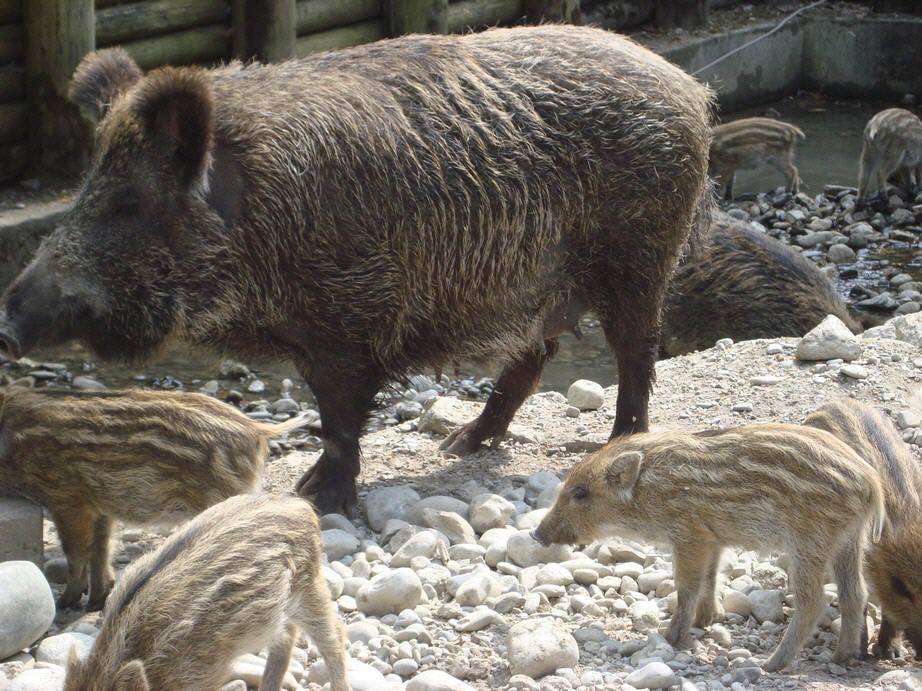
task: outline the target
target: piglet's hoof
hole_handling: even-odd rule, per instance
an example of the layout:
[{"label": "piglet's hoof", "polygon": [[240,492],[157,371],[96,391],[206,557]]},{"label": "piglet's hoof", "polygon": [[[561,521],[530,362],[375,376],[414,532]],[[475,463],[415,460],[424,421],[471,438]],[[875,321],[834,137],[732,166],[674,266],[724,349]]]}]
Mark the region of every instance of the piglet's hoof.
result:
[{"label": "piglet's hoof", "polygon": [[296,492],[301,496],[311,501],[319,514],[340,513],[350,517],[355,517],[357,510],[357,494],[354,481],[346,478],[333,479],[318,471],[319,462],[310,469],[304,473],[296,485]]}]

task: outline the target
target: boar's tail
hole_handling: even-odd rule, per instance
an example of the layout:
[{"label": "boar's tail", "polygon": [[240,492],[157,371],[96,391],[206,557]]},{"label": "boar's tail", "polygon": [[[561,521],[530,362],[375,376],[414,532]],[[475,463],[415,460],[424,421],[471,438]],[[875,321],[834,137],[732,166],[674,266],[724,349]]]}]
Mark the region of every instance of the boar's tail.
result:
[{"label": "boar's tail", "polygon": [[281,435],[307,426],[315,417],[309,412],[303,412],[295,416],[284,422],[274,424],[264,423],[258,423],[260,432],[270,439]]}]

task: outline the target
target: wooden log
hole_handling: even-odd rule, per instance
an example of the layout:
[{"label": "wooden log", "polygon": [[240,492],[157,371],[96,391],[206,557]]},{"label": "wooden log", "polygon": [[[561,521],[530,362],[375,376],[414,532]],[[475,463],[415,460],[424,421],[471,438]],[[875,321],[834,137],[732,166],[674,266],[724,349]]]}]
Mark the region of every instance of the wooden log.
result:
[{"label": "wooden log", "polygon": [[446,33],[448,26],[448,0],[387,0],[388,10],[388,24],[390,36],[396,36],[412,33]]},{"label": "wooden log", "polygon": [[28,107],[27,102],[23,100],[0,104],[0,143],[5,143],[23,141],[28,137]]},{"label": "wooden log", "polygon": [[24,33],[22,24],[7,24],[5,25],[0,25],[0,64],[5,64],[17,61],[22,61],[24,57]]},{"label": "wooden log", "polygon": [[29,107],[29,159],[36,172],[46,171],[68,178],[76,177],[87,163],[94,129],[93,124],[81,110],[67,98],[68,84],[79,61],[95,48],[95,28],[93,0],[28,0],[24,7],[24,20],[26,79]]},{"label": "wooden log", "polygon": [[381,13],[381,0],[298,0],[296,8],[296,29],[298,37],[326,30],[345,26],[378,17]]},{"label": "wooden log", "polygon": [[701,27],[706,25],[708,16],[708,0],[657,0],[654,15],[654,22],[657,28],[668,30],[679,28],[689,30]]},{"label": "wooden log", "polygon": [[563,22],[577,25],[582,23],[580,0],[523,0],[523,11],[526,19],[529,23],[552,22]]},{"label": "wooden log", "polygon": [[127,41],[148,38],[160,34],[207,25],[218,24],[228,19],[229,12],[226,0],[156,0],[115,6],[97,11],[96,16],[96,41],[98,47],[106,46]]},{"label": "wooden log", "polygon": [[25,98],[24,71],[23,67],[8,66],[0,67],[0,102],[4,102],[21,100]]},{"label": "wooden log", "polygon": [[238,58],[247,59],[255,58],[264,62],[279,62],[295,55],[296,27],[296,0],[233,0],[234,53]]},{"label": "wooden log", "polygon": [[511,22],[523,16],[523,0],[462,0],[458,2],[450,3],[448,9],[448,32],[457,33]]},{"label": "wooden log", "polygon": [[182,65],[196,63],[208,64],[226,58],[229,52],[230,40],[228,28],[223,24],[167,34],[153,38],[121,44],[123,48],[132,56],[142,70],[146,70],[165,65]]},{"label": "wooden log", "polygon": [[319,52],[339,49],[376,41],[384,38],[385,34],[380,20],[372,20],[309,35],[298,39],[296,45],[296,53],[299,57]]},{"label": "wooden log", "polygon": [[23,0],[0,0],[0,24],[4,24],[21,21],[22,13],[22,6]]},{"label": "wooden log", "polygon": [[0,145],[0,181],[7,181],[20,177],[27,167],[29,158],[29,147],[25,141],[11,143],[13,144]]}]

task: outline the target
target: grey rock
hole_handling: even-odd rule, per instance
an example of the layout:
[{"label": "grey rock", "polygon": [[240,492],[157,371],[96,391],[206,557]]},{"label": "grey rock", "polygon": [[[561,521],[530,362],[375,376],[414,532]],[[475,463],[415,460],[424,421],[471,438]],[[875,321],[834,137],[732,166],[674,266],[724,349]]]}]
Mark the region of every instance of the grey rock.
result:
[{"label": "grey rock", "polygon": [[337,561],[348,555],[352,554],[358,550],[360,544],[358,538],[353,534],[344,530],[339,529],[321,530],[321,541],[323,550],[327,557],[331,561]]},{"label": "grey rock", "polygon": [[777,623],[783,622],[783,609],[782,605],[783,601],[781,590],[754,590],[747,595],[752,606],[752,614],[756,619],[760,623],[767,621]]},{"label": "grey rock", "polygon": [[381,531],[389,519],[396,518],[402,519],[407,510],[419,502],[420,498],[417,492],[411,487],[405,485],[379,488],[370,491],[367,495],[365,501],[366,514],[370,528],[377,532]]},{"label": "grey rock", "polygon": [[424,526],[423,513],[425,509],[431,509],[436,511],[455,512],[465,519],[469,517],[469,505],[462,501],[453,497],[441,495],[434,495],[421,500],[409,507],[401,518],[410,523],[416,525]]},{"label": "grey rock", "polygon": [[469,521],[474,530],[479,533],[483,533],[492,528],[503,528],[515,511],[514,505],[506,499],[496,494],[481,494],[472,499],[469,509]]},{"label": "grey rock", "polygon": [[51,636],[43,639],[36,649],[35,656],[37,661],[65,667],[72,648],[79,659],[85,659],[93,646],[94,638],[85,634],[70,632]]},{"label": "grey rock", "polygon": [[678,682],[674,672],[669,666],[662,662],[655,661],[647,664],[641,668],[634,671],[625,678],[625,683],[637,689],[667,689]]},{"label": "grey rock", "polygon": [[570,386],[567,393],[567,400],[570,405],[577,408],[582,411],[600,409],[604,403],[604,390],[598,383],[588,380],[582,380],[574,381]]},{"label": "grey rock", "polygon": [[397,614],[405,609],[412,609],[418,604],[422,597],[422,585],[416,573],[408,568],[397,568],[374,577],[360,589],[356,597],[357,608],[366,615],[381,616],[391,613]]},{"label": "grey rock", "polygon": [[545,563],[566,561],[572,557],[572,549],[567,545],[552,545],[545,548],[533,538],[529,531],[522,530],[512,535],[506,545],[506,551],[512,562],[519,566],[524,567]]},{"label": "grey rock", "polygon": [[105,384],[89,377],[83,376],[78,376],[73,378],[71,385],[74,389],[83,390],[101,390],[107,388]]},{"label": "grey rock", "polygon": [[822,322],[804,336],[797,344],[795,354],[797,359],[809,361],[827,360],[840,358],[849,361],[859,358],[863,350],[861,343],[841,320],[833,315],[828,315]]},{"label": "grey rock", "polygon": [[846,245],[842,244],[834,244],[828,249],[827,257],[830,262],[837,264],[849,264],[853,263],[857,260],[857,256],[854,250]]},{"label": "grey rock", "polygon": [[31,562],[21,561],[0,562],[0,661],[11,656],[33,643],[45,633],[53,622],[56,610],[53,595],[46,579],[37,566]]},{"label": "grey rock", "polygon": [[405,691],[475,691],[473,687],[443,671],[433,669],[429,669],[415,676],[406,684]]},{"label": "grey rock", "polygon": [[532,618],[513,625],[509,631],[507,643],[507,654],[510,670],[513,675],[523,674],[533,678],[538,678],[552,673],[561,668],[573,668],[579,660],[579,650],[577,642],[562,623],[552,619],[544,618],[536,620]]}]

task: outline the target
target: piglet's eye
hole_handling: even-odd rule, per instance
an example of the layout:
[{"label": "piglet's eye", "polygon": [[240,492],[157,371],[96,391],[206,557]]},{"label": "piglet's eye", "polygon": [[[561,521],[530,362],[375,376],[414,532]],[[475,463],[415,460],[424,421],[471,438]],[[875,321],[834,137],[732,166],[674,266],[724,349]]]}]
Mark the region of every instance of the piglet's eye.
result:
[{"label": "piglet's eye", "polygon": [[914,599],[912,594],[909,590],[904,582],[900,578],[893,576],[890,580],[891,587],[896,594],[913,602]]},{"label": "piglet's eye", "polygon": [[572,491],[572,495],[574,499],[579,501],[583,501],[588,499],[590,495],[589,488],[582,486],[578,486]]}]

